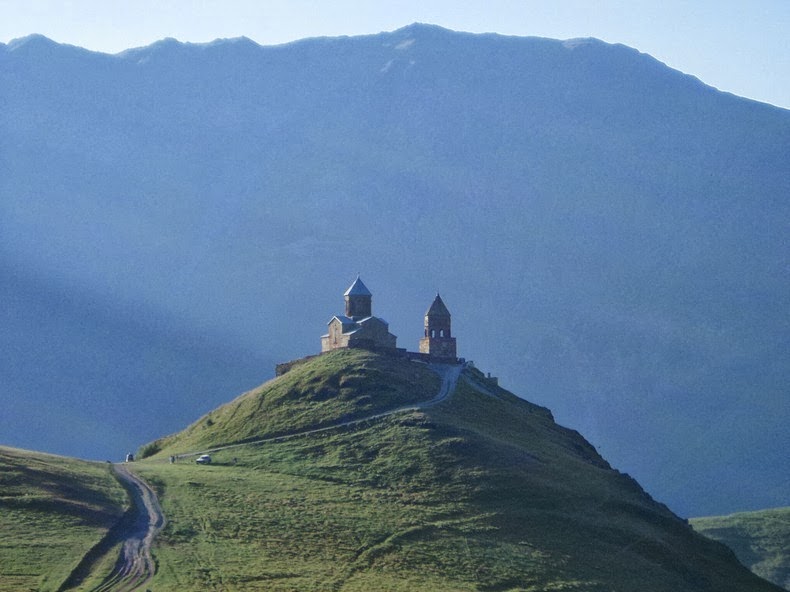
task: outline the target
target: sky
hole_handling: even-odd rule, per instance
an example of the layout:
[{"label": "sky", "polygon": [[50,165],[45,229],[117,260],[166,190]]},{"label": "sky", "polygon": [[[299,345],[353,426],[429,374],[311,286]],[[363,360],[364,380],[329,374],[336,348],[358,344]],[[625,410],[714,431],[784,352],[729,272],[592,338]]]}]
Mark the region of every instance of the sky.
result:
[{"label": "sky", "polygon": [[398,2],[365,0],[0,0],[0,43],[38,32],[56,41],[109,53],[142,46],[169,36],[185,42],[206,42],[219,38],[245,36],[263,45],[279,44],[307,37],[369,34],[393,30],[415,22],[431,23],[455,30],[556,38],[594,37],[612,43],[622,43],[649,54],[672,67],[692,75],[721,90],[790,109],[790,0],[402,0]]}]

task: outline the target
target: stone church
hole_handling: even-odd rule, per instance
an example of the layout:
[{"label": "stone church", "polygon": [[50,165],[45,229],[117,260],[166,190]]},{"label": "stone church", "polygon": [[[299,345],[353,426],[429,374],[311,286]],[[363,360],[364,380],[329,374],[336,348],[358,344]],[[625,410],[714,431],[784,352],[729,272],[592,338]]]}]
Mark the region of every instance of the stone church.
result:
[{"label": "stone church", "polygon": [[388,322],[372,315],[372,295],[359,276],[344,293],[345,305],[345,314],[335,316],[328,322],[328,334],[321,336],[321,352],[325,352],[342,348],[360,348],[389,351],[417,359],[453,363],[457,362],[456,351],[456,339],[451,334],[451,315],[438,293],[424,317],[424,335],[419,344],[419,353],[407,352],[396,347],[396,336],[390,333]]},{"label": "stone church", "polygon": [[328,333],[321,338],[322,352],[343,348],[387,349],[396,350],[396,336],[390,333],[388,323],[384,320],[372,315],[372,295],[359,276],[352,284],[344,294],[345,304],[345,315],[334,316],[328,323]]}]

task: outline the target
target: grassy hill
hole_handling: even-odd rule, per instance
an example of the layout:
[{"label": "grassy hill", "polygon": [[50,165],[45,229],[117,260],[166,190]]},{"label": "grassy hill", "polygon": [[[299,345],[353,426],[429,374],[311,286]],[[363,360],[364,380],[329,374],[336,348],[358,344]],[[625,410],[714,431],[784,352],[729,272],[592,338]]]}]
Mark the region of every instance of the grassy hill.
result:
[{"label": "grassy hill", "polygon": [[124,490],[113,477],[107,465],[4,447],[0,447],[0,591],[7,592],[58,590],[86,553],[98,543],[121,516],[127,502]]},{"label": "grassy hill", "polygon": [[399,360],[362,351],[341,350],[296,365],[290,372],[255,389],[209,413],[182,432],[156,441],[142,448],[139,456],[147,457],[155,454],[159,457],[239,442],[256,438],[282,435],[371,415],[379,411],[425,400],[425,393],[435,393],[440,383],[438,376],[422,364],[404,364]]},{"label": "grassy hill", "polygon": [[522,590],[765,591],[778,589],[743,568],[729,549],[694,532],[688,524],[651,499],[633,479],[612,469],[579,434],[557,425],[549,412],[499,388],[474,369],[465,370],[452,397],[436,406],[404,412],[345,427],[274,442],[243,445],[215,453],[212,466],[200,466],[185,461],[169,464],[165,456],[333,423],[435,396],[440,382],[425,365],[359,351],[340,351],[308,360],[286,374],[212,412],[182,432],[147,446],[151,458],[135,464],[135,469],[157,488],[168,522],[155,548],[159,569],[151,588],[158,590]]},{"label": "grassy hill", "polygon": [[790,508],[779,508],[755,512],[739,513],[728,516],[697,518],[690,521],[695,530],[711,538],[724,543],[733,549],[740,561],[760,576],[790,590]]}]

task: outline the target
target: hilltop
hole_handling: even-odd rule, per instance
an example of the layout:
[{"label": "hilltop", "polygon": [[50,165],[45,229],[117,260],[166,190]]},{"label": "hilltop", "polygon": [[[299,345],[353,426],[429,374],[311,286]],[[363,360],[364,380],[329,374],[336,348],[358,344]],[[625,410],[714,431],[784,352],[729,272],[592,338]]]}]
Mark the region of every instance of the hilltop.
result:
[{"label": "hilltop", "polygon": [[144,446],[139,453],[142,458],[154,455],[161,457],[268,437],[280,436],[374,415],[379,412],[424,400],[425,394],[437,391],[440,384],[438,376],[425,365],[407,364],[395,357],[379,356],[365,350],[349,350],[345,349],[297,364],[285,375],[247,393],[209,413],[183,431]]},{"label": "hilltop", "polygon": [[584,434],[614,462],[685,517],[787,505],[790,479],[785,457],[790,444],[789,274],[790,112],[723,93],[635,49],[591,39],[565,40],[466,34],[415,24],[396,31],[359,37],[310,39],[270,48],[243,40],[197,45],[168,40],[110,57],[34,37],[0,46],[0,255],[2,426],[5,443],[101,460],[121,457],[132,447],[176,430],[263,379],[275,362],[318,350],[338,285],[325,270],[361,271],[375,285],[393,287],[376,295],[396,336],[420,335],[419,315],[437,287],[452,305],[468,356]]},{"label": "hilltop", "polygon": [[[660,503],[655,502],[632,478],[613,469],[580,434],[557,425],[548,410],[514,396],[473,368],[463,369],[452,396],[434,405],[421,407],[419,402],[433,399],[440,382],[428,365],[401,358],[358,350],[338,350],[295,364],[289,372],[207,414],[182,432],[154,442],[142,451],[154,454],[133,467],[157,489],[168,523],[154,548],[160,570],[151,585],[158,590],[199,590],[214,586],[232,590],[555,590],[777,590],[742,567],[728,548],[702,537]],[[209,467],[190,462],[196,453],[234,443],[241,444],[215,451]],[[167,462],[168,455],[182,455],[175,464]],[[399,413],[381,415],[392,408],[403,408]],[[287,433],[302,435],[274,440]]]}]

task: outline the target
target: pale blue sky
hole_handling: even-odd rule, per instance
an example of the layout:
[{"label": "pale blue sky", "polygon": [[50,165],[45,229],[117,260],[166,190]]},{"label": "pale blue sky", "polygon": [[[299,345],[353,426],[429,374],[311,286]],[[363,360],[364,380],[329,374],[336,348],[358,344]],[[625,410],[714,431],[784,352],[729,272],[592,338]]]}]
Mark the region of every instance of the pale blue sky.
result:
[{"label": "pale blue sky", "polygon": [[426,22],[457,30],[555,38],[594,37],[610,42],[627,44],[720,89],[790,109],[790,0],[469,0],[403,0],[399,2],[345,0],[0,0],[0,42],[38,32],[55,40],[109,53],[144,45],[168,36],[184,41],[197,42],[244,35],[263,45],[277,44],[306,37],[364,34],[396,29],[414,22]]}]

